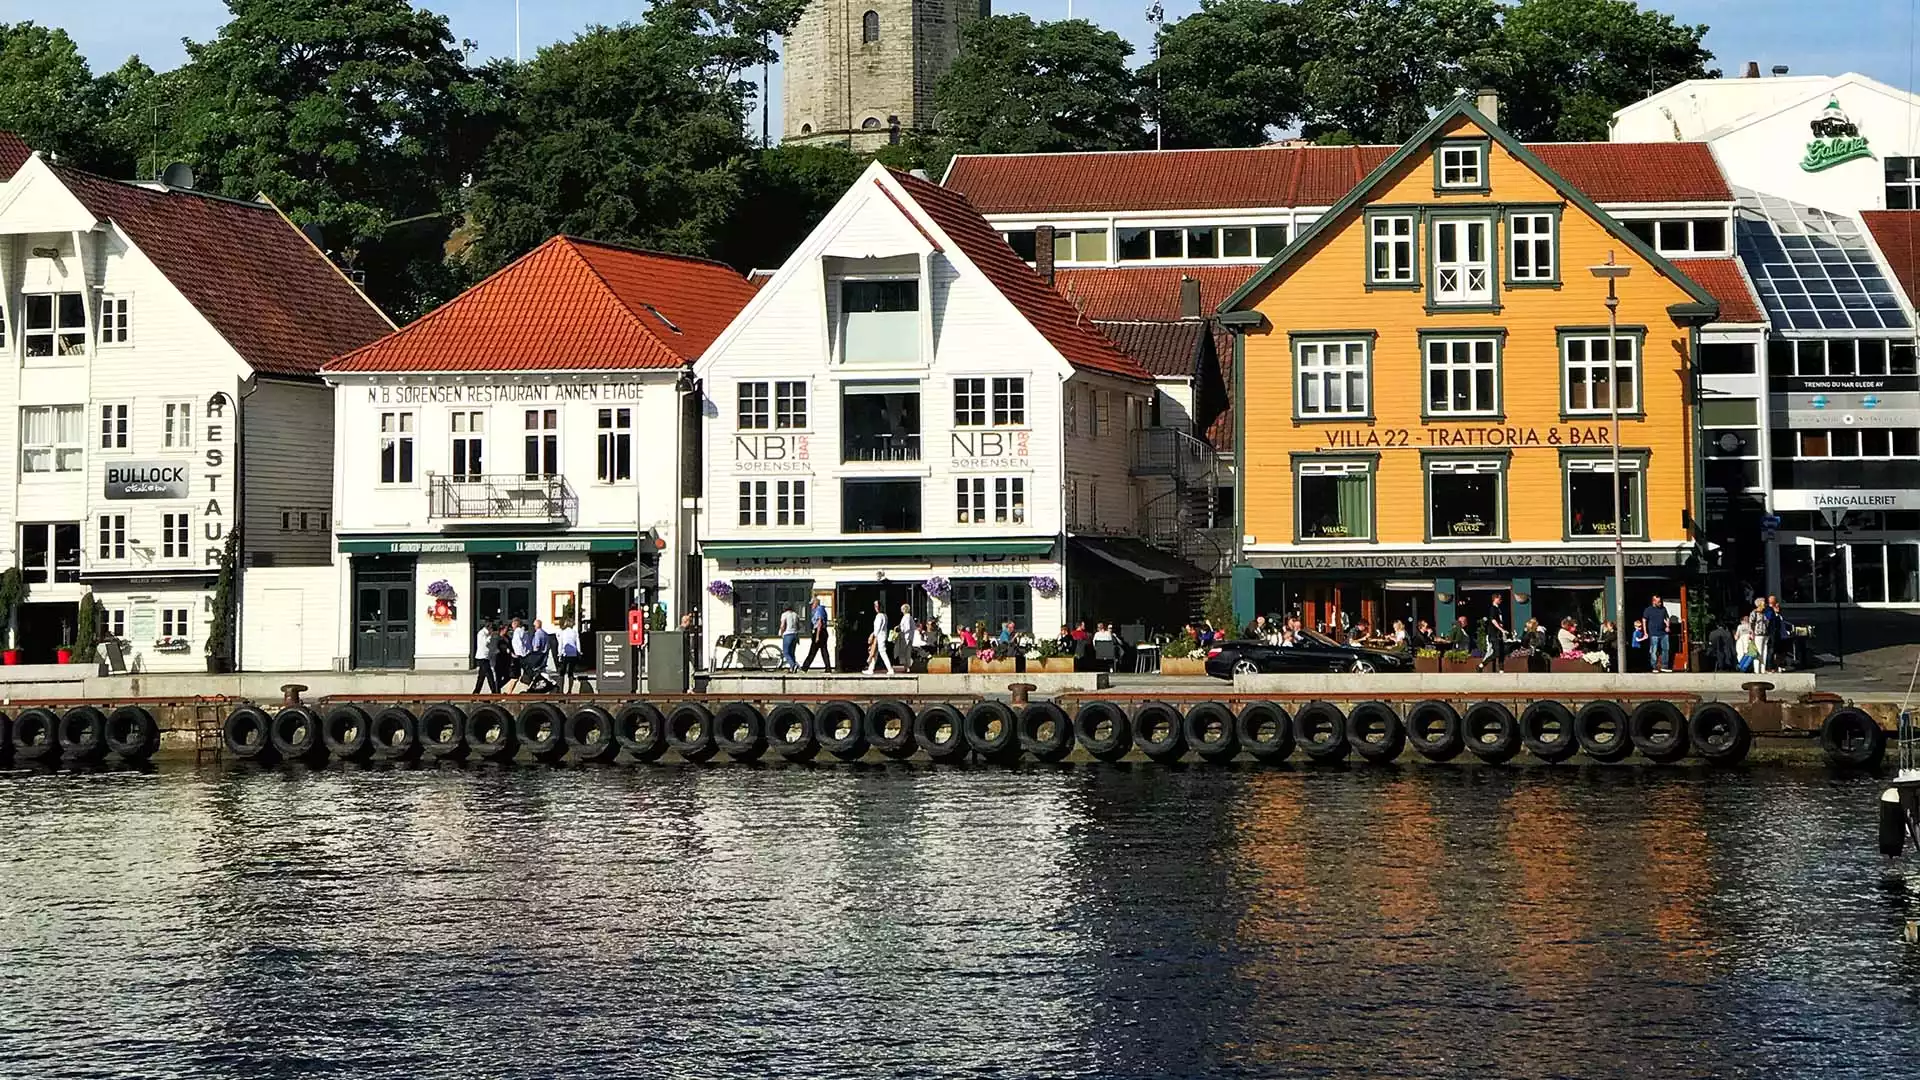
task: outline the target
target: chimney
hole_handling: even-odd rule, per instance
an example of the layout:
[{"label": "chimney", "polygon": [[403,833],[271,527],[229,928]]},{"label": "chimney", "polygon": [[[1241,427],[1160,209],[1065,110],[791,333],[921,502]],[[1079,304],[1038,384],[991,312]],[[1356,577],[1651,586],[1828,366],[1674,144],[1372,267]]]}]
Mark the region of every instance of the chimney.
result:
[{"label": "chimney", "polygon": [[1055,228],[1051,225],[1040,225],[1035,228],[1035,267],[1038,272],[1050,286],[1054,283],[1055,274],[1054,257]]},{"label": "chimney", "polygon": [[1180,311],[1182,319],[1197,319],[1201,317],[1201,303],[1200,284],[1197,279],[1190,276],[1182,276],[1180,283]]},{"label": "chimney", "polygon": [[1749,61],[1747,62],[1742,78],[1757,79],[1761,77],[1760,67],[1757,61]]},{"label": "chimney", "polygon": [[1490,122],[1498,124],[1499,119],[1499,98],[1497,90],[1484,88],[1476,91],[1475,102],[1476,109]]},{"label": "chimney", "polygon": [[1774,77],[1785,77],[1789,72],[1789,66],[1781,64],[1772,65],[1771,72]]}]

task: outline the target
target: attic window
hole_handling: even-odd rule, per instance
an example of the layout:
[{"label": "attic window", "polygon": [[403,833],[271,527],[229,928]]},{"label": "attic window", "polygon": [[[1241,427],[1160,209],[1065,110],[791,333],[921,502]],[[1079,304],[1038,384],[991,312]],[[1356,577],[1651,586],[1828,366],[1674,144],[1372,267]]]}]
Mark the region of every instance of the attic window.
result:
[{"label": "attic window", "polygon": [[1437,187],[1450,190],[1485,190],[1487,186],[1485,165],[1486,145],[1476,142],[1442,144],[1439,150],[1437,163],[1438,177]]},{"label": "attic window", "polygon": [[29,294],[24,297],[25,317],[22,332],[27,357],[73,356],[84,355],[87,334],[84,299],[80,293],[54,293],[50,294]]},{"label": "attic window", "polygon": [[651,314],[658,319],[672,332],[677,334],[684,333],[681,329],[651,304],[643,304],[642,306]]}]

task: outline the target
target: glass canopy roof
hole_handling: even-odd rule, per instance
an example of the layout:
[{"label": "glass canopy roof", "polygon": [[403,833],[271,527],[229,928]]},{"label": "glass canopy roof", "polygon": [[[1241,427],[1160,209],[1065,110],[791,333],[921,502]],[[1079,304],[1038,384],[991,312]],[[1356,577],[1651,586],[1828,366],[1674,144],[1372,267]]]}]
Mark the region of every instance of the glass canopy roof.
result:
[{"label": "glass canopy roof", "polygon": [[1775,331],[1808,333],[1907,330],[1912,325],[1900,302],[1896,285],[1883,273],[1859,220],[1737,187],[1735,218],[1738,252]]}]

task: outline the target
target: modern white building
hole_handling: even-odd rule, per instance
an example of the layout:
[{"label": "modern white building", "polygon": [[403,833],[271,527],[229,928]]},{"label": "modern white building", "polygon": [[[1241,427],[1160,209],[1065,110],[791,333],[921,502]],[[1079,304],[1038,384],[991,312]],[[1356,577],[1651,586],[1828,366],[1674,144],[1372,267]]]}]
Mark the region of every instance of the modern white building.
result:
[{"label": "modern white building", "polygon": [[0,147],[0,260],[0,349],[10,373],[0,383],[0,436],[17,446],[0,460],[1,561],[20,568],[30,592],[14,614],[14,640],[25,663],[50,662],[75,639],[81,599],[91,593],[134,670],[205,670],[219,557],[235,529],[241,533],[237,662],[253,669],[292,666],[284,644],[316,616],[331,626],[332,397],[317,376],[322,361],[390,332],[387,319],[272,204],[220,198],[176,185],[117,182],[53,164]]},{"label": "modern white building", "polygon": [[553,623],[562,617],[622,628],[632,586],[643,603],[665,602],[675,613],[689,609],[691,590],[678,560],[691,552],[681,492],[693,492],[698,468],[682,430],[698,430],[689,366],[751,298],[754,287],[722,263],[637,250],[558,236],[404,329],[327,364],[324,375],[338,396],[334,484],[340,509],[333,530],[340,556],[333,583],[338,633],[303,647],[359,669],[442,669],[468,666],[477,626],[519,618]]},{"label": "modern white building", "polygon": [[1727,566],[1751,585],[1795,605],[1834,603],[1920,610],[1920,370],[1916,370],[1913,290],[1920,261],[1913,216],[1920,207],[1920,97],[1857,74],[1761,78],[1752,64],[1749,77],[1687,81],[1618,111],[1611,134],[1616,143],[1697,140],[1707,144],[1735,189],[1735,249],[1765,311],[1764,341],[1761,348],[1722,349],[1702,356],[1709,506],[1726,506]]},{"label": "modern white building", "polygon": [[[841,666],[860,666],[876,601],[897,621],[902,604],[947,628],[980,622],[1051,633],[1070,618],[1117,619],[1142,612],[1127,588],[1170,594],[1178,581],[1133,535],[1140,491],[1133,452],[1155,390],[1152,375],[1117,349],[1013,251],[962,195],[874,164],[865,172],[696,365],[705,401],[706,484],[701,510],[707,640],[732,633],[771,637],[780,611],[819,596],[836,619],[857,619],[837,644]],[[941,596],[924,588],[937,578],[949,583]]]}]

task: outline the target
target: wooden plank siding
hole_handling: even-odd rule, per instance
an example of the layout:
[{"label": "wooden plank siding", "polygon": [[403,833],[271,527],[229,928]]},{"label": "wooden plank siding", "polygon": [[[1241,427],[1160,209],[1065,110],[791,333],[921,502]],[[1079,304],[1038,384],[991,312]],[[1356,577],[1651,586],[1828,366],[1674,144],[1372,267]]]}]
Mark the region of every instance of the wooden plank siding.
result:
[{"label": "wooden plank siding", "polygon": [[[1496,141],[1490,145],[1488,192],[1435,194],[1433,146],[1412,155],[1372,193],[1268,279],[1245,304],[1265,316],[1265,325],[1248,333],[1245,340],[1243,477],[1244,527],[1250,549],[1294,542],[1293,454],[1327,447],[1337,432],[1388,440],[1388,430],[1408,430],[1412,449],[1382,449],[1376,476],[1377,543],[1423,543],[1425,504],[1420,449],[1430,446],[1429,429],[1536,429],[1541,445],[1512,448],[1507,484],[1508,541],[1556,543],[1563,541],[1561,456],[1548,437],[1574,427],[1605,433],[1607,417],[1562,420],[1559,329],[1606,327],[1606,284],[1587,269],[1612,257],[1632,270],[1620,284],[1619,325],[1647,330],[1641,369],[1643,419],[1622,419],[1622,447],[1649,451],[1645,480],[1650,540],[1685,540],[1682,512],[1691,506],[1691,417],[1687,382],[1690,332],[1669,314],[1668,306],[1690,301],[1690,295]],[[1368,289],[1366,282],[1366,206],[1492,209],[1499,312],[1427,312],[1430,224],[1422,218],[1416,259],[1423,287],[1417,290]],[[1498,327],[1506,332],[1499,377],[1503,419],[1424,420],[1420,331]],[[1295,421],[1291,333],[1339,330],[1376,331],[1370,381],[1373,420]],[[1509,238],[1498,207],[1519,204],[1549,205],[1559,209],[1558,285],[1515,288],[1506,283]],[[1443,138],[1474,137],[1484,132],[1462,116],[1444,130]]]}]

